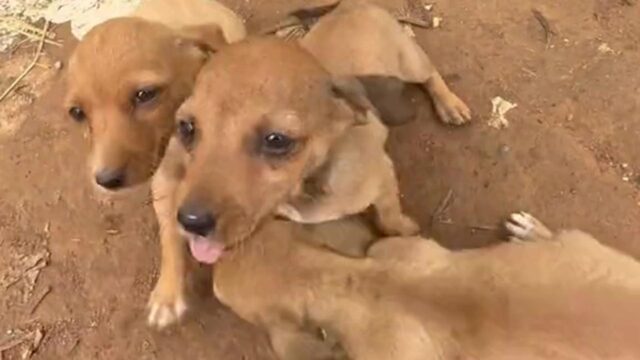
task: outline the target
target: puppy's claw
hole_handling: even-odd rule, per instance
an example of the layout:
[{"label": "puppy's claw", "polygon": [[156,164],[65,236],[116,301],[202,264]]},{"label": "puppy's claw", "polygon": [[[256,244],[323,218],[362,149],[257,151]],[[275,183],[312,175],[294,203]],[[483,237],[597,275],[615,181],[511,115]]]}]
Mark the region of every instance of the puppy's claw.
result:
[{"label": "puppy's claw", "polygon": [[182,318],[188,308],[186,302],[183,298],[179,297],[174,302],[162,302],[156,299],[156,296],[152,296],[149,302],[149,312],[147,321],[149,326],[155,327],[161,329],[176,322]]},{"label": "puppy's claw", "polygon": [[544,239],[550,239],[552,236],[552,232],[543,224],[533,216],[525,212],[518,212],[510,215],[509,220],[504,224],[512,239],[514,238],[522,241],[530,241]]},{"label": "puppy's claw", "polygon": [[457,125],[461,125],[469,122],[472,118],[471,112],[467,105],[459,98],[454,93],[450,92],[447,96],[443,96],[434,98],[434,103],[436,111],[442,122],[446,124]]}]

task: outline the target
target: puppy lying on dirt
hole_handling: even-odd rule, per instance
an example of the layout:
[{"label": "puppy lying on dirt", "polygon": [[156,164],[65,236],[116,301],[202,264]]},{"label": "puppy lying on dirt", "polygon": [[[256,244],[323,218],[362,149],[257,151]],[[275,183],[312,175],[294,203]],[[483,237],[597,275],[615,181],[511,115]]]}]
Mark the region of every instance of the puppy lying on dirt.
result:
[{"label": "puppy lying on dirt", "polygon": [[268,219],[242,244],[232,249],[216,264],[214,290],[218,298],[243,318],[267,330],[273,347],[280,359],[363,359],[367,360],[482,359],[640,359],[640,343],[636,340],[640,327],[640,264],[633,259],[601,244],[587,234],[575,230],[553,233],[530,215],[519,213],[511,216],[507,226],[514,241],[489,248],[452,252],[441,247],[434,241],[417,237],[382,239],[370,248],[368,259],[347,258],[317,247],[317,238],[331,237],[347,242],[354,231],[359,235],[362,231],[352,219],[310,226]]},{"label": "puppy lying on dirt", "polygon": [[[336,8],[319,20],[301,42],[328,70],[337,75],[364,75],[373,74],[393,76],[409,83],[420,84],[431,96],[440,119],[445,123],[460,124],[470,121],[470,110],[447,86],[420,46],[406,34],[391,14],[382,8],[362,0],[343,0]],[[279,214],[297,222],[318,223],[361,212],[373,204],[376,211],[378,228],[386,235],[411,235],[417,233],[418,228],[414,222],[402,213],[398,197],[398,188],[393,165],[384,150],[388,130],[373,118],[366,125],[351,128],[331,150],[330,160],[309,180],[315,192],[306,191],[278,209]],[[386,90],[385,97],[375,96],[372,102],[388,111],[382,114],[389,124],[397,121],[392,114],[402,114],[415,105],[387,95],[394,92],[399,96],[403,95],[403,90],[398,83],[387,81],[374,84],[369,89],[378,89],[382,86],[396,86],[395,91]],[[414,114],[410,113],[400,117],[405,121]]]},{"label": "puppy lying on dirt", "polygon": [[[229,42],[242,38],[245,32],[241,20],[228,12],[210,15],[200,13],[200,18],[219,19],[219,23],[189,25],[188,6],[197,2],[191,1],[180,2],[180,10],[173,13],[153,13],[152,19],[165,22],[148,21],[143,18],[123,18],[110,20],[92,29],[74,51],[69,63],[66,108],[72,118],[79,122],[87,122],[91,133],[92,147],[89,164],[95,181],[100,187],[111,190],[119,190],[145,182],[155,173],[166,150],[167,142],[174,131],[174,118],[177,108],[191,92],[197,74],[210,53]],[[174,251],[173,246],[179,236],[172,225],[176,222],[168,213],[173,207],[165,173],[161,171],[154,179],[152,185],[154,204],[161,231],[162,265],[158,282],[151,296],[149,322],[154,325],[162,325],[172,322],[184,311],[183,282],[184,250]],[[139,16],[146,16],[148,9],[144,7],[164,0],[150,0],[141,7]],[[180,273],[178,277],[173,269]]]},{"label": "puppy lying on dirt", "polygon": [[386,10],[365,0],[342,0],[337,7],[318,20],[301,41],[302,45],[318,58],[322,64],[335,75],[368,75],[372,74],[393,76],[406,82],[420,85],[431,95],[437,114],[443,122],[449,124],[462,124],[471,120],[471,113],[467,105],[450,90],[422,48],[404,32],[397,20]]}]

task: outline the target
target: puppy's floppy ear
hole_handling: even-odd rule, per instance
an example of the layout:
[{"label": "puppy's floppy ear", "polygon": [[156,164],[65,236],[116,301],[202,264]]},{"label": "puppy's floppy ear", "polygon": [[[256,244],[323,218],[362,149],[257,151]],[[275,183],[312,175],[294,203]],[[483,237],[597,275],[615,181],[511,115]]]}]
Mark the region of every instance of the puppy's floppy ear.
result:
[{"label": "puppy's floppy ear", "polygon": [[345,102],[353,111],[356,124],[364,124],[367,120],[367,111],[376,111],[374,107],[367,96],[366,90],[357,78],[352,76],[338,76],[331,79],[331,90],[336,98]]},{"label": "puppy's floppy ear", "polygon": [[422,93],[418,84],[409,83],[393,76],[371,75],[357,77],[365,89],[368,98],[376,109],[381,120],[385,125],[394,126],[405,124],[415,119],[417,115],[418,102]]},{"label": "puppy's floppy ear", "polygon": [[218,25],[212,24],[202,25],[188,26],[181,29],[181,35],[178,41],[178,46],[191,46],[197,49],[203,53],[215,53],[228,44],[222,30]]}]

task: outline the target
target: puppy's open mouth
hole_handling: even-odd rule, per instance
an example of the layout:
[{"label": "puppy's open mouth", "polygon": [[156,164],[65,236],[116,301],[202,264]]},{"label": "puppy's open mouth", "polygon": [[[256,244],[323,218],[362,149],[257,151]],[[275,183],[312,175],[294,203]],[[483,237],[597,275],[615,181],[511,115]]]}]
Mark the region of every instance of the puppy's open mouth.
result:
[{"label": "puppy's open mouth", "polygon": [[207,264],[213,264],[219,260],[223,254],[225,249],[225,244],[218,240],[192,234],[188,234],[187,239],[192,256],[199,262]]}]

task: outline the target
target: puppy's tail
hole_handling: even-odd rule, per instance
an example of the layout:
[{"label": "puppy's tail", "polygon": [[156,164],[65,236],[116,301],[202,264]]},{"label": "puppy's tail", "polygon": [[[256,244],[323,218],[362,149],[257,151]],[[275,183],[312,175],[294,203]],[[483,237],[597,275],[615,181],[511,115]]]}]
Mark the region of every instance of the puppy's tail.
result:
[{"label": "puppy's tail", "polygon": [[328,14],[334,10],[343,0],[338,0],[328,4],[311,7],[306,7],[292,11],[285,18],[274,25],[269,26],[258,32],[264,35],[272,34],[282,29],[296,26],[300,26],[307,32],[311,27],[319,18]]},{"label": "puppy's tail", "polygon": [[299,9],[289,13],[289,16],[296,18],[304,25],[308,25],[309,26],[319,18],[326,15],[331,12],[340,4],[342,0],[339,0],[332,3],[325,5],[321,5],[316,7],[306,8]]}]

